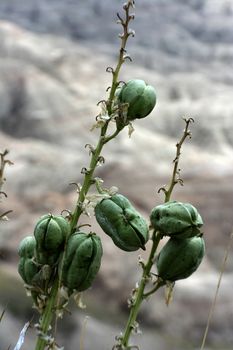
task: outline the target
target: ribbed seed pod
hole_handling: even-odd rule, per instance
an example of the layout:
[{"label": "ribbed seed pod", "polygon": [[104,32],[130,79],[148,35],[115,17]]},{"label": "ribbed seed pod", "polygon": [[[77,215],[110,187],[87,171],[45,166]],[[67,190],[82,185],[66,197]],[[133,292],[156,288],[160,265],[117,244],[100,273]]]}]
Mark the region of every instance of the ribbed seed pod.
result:
[{"label": "ribbed seed pod", "polygon": [[154,89],[152,86],[148,85],[142,80],[138,79],[128,81],[125,85],[123,85],[121,89],[117,91],[117,94],[119,103],[128,103],[128,107],[127,116],[128,120],[140,119],[145,117],[150,114],[154,107],[156,103],[156,94]]},{"label": "ribbed seed pod", "polygon": [[203,224],[202,218],[195,207],[188,203],[184,203],[175,201],[172,201],[159,205],[152,210],[150,217],[151,223],[154,229],[160,231],[164,236],[168,236],[182,239],[189,238],[195,236],[200,235],[200,229]]},{"label": "ribbed seed pod", "polygon": [[202,237],[192,237],[194,238],[183,239],[183,240],[172,238],[167,242],[160,252],[156,260],[158,274],[163,280],[174,281],[187,278],[197,269],[201,262],[204,256],[205,250],[205,246],[204,241]]},{"label": "ribbed seed pod", "polygon": [[114,194],[111,198],[107,198],[102,200],[96,205],[95,209],[95,213],[96,219],[99,224],[105,233],[111,237],[115,245],[121,249],[125,251],[134,251],[140,248],[145,249],[145,245],[149,238],[149,231],[148,226],[145,220],[135,209],[127,198],[119,194]]},{"label": "ribbed seed pod", "polygon": [[18,271],[20,275],[24,281],[26,283],[29,285],[34,285],[37,281],[37,280],[39,269],[34,260],[30,258],[27,258],[21,257],[18,266]]},{"label": "ribbed seed pod", "polygon": [[70,228],[69,224],[65,218],[61,216],[54,216],[49,214],[42,217],[37,223],[34,231],[34,235],[36,240],[36,253],[38,263],[43,264],[52,265],[56,263],[59,256],[63,248],[64,243],[66,238],[66,236],[69,232]]},{"label": "ribbed seed pod", "polygon": [[103,254],[101,241],[99,237],[95,234],[91,233],[89,234],[81,232],[76,232],[70,236],[67,245],[66,254],[63,266],[62,273],[62,281],[64,285],[68,288],[70,294],[75,290],[79,292],[83,291],[89,288],[92,284],[97,274],[101,264],[102,253]]},{"label": "ribbed seed pod", "polygon": [[35,252],[36,242],[35,237],[31,236],[26,236],[20,243],[18,251],[18,253],[20,257],[29,258],[33,258],[35,254]]},{"label": "ribbed seed pod", "polygon": [[36,243],[35,238],[32,236],[26,236],[20,243],[18,252],[20,257],[20,258],[18,266],[18,271],[20,275],[26,284],[30,285],[34,285],[39,269],[34,260],[34,258]]}]

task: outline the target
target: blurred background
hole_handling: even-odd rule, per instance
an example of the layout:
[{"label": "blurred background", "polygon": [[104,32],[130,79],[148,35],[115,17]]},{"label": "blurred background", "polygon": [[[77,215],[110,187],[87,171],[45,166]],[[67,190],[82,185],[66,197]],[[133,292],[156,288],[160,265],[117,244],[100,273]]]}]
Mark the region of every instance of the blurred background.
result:
[{"label": "blurred background", "polygon": [[[177,282],[173,301],[168,308],[165,304],[163,291],[153,296],[143,306],[139,319],[142,336],[137,335],[132,340],[144,350],[175,350],[200,349],[210,306],[213,299],[221,264],[233,225],[233,90],[233,2],[229,0],[141,0],[136,3],[136,19],[131,25],[137,35],[129,41],[128,50],[133,60],[132,64],[127,62],[121,72],[121,79],[125,81],[134,78],[143,79],[156,88],[158,103],[149,117],[134,123],[135,131],[130,139],[126,130],[104,150],[105,165],[99,168],[96,174],[103,178],[105,187],[117,186],[120,192],[129,198],[148,221],[151,209],[163,201],[163,194],[158,194],[158,189],[168,182],[171,174],[176,142],[180,139],[184,126],[183,117],[192,117],[196,120],[192,127],[192,139],[186,143],[182,151],[181,170],[184,186],[175,188],[173,199],[190,202],[198,208],[205,222],[206,256],[199,270],[189,279]],[[1,211],[12,209],[7,222],[1,222],[0,243],[0,311],[6,309],[0,328],[0,349],[13,348],[25,323],[32,318],[36,323],[37,315],[31,308],[31,300],[26,297],[22,282],[17,273],[17,247],[22,237],[32,234],[35,223],[42,214],[50,212],[58,215],[63,208],[72,210],[77,196],[75,187],[68,183],[82,181],[81,168],[88,165],[88,152],[83,146],[88,143],[95,144],[99,132],[90,130],[99,111],[98,101],[107,97],[106,92],[112,76],[105,72],[106,67],[115,65],[119,47],[118,33],[122,30],[116,23],[116,13],[121,11],[123,1],[91,0],[47,0],[34,1],[0,0],[0,150],[10,149],[9,157],[15,164],[7,169],[4,190],[9,197],[1,201]],[[114,344],[114,339],[123,329],[127,314],[127,299],[140,275],[140,268],[137,264],[138,254],[147,255],[143,252],[126,253],[116,248],[110,239],[103,234],[93,219],[83,217],[81,223],[93,222],[93,228],[103,238],[104,254],[101,269],[92,289],[85,293],[84,300],[87,306],[85,310],[80,310],[71,305],[72,316],[66,315],[59,332],[59,340],[66,350],[80,350],[80,338],[84,343],[84,349],[109,350]],[[206,349],[230,350],[233,346],[233,259],[231,250],[208,335]],[[29,329],[23,350],[33,350],[35,333]]]}]

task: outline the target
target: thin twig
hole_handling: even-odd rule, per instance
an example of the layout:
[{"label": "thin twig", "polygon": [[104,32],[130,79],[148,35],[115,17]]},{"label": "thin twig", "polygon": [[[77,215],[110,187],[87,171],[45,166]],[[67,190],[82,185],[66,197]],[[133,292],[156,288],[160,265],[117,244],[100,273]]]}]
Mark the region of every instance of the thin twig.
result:
[{"label": "thin twig", "polygon": [[12,162],[8,159],[6,159],[6,157],[9,152],[7,149],[5,150],[4,151],[0,153],[0,192],[4,194],[5,196],[5,194],[6,193],[2,192],[2,188],[5,181],[4,173],[5,167],[8,163],[8,165],[12,165],[14,163]]},{"label": "thin twig", "polygon": [[221,267],[218,281],[213,301],[211,305],[209,313],[205,330],[204,335],[202,340],[202,344],[200,350],[204,350],[205,345],[207,336],[208,334],[210,324],[216,304],[219,291],[222,279],[226,266],[227,261],[231,247],[233,239],[233,230],[230,236],[229,241],[229,242],[225,251],[225,255],[223,259]]},{"label": "thin twig", "polygon": [[176,184],[179,183],[183,186],[183,181],[180,177],[180,170],[178,167],[181,153],[181,149],[183,144],[187,137],[191,138],[191,133],[189,129],[189,127],[190,123],[195,122],[193,118],[184,119],[184,120],[186,124],[183,134],[180,140],[176,145],[176,155],[174,160],[173,161],[174,165],[172,175],[168,189],[165,187],[160,188],[158,192],[163,191],[165,195],[165,202],[167,202],[170,200],[172,192]]},{"label": "thin twig", "polygon": [[[3,191],[2,190],[4,184],[6,180],[4,174],[5,170],[5,166],[8,165],[13,165],[13,161],[12,163],[9,159],[6,159],[6,155],[7,156],[9,152],[7,149],[0,153],[0,200],[2,195],[6,198],[7,198],[7,194]],[[13,211],[11,210],[9,210],[1,214],[0,215],[0,220],[4,220],[5,218],[7,221],[7,217],[6,215]]]}]

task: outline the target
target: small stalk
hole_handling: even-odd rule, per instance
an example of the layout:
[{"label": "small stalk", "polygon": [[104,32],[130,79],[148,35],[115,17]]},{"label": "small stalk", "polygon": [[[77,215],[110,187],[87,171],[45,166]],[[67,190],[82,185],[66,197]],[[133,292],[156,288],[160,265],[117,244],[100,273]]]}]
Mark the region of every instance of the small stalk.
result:
[{"label": "small stalk", "polygon": [[130,9],[134,7],[134,1],[132,0],[128,0],[128,2],[124,4],[123,8],[125,12],[125,18],[122,18],[119,14],[119,12],[117,15],[118,19],[118,23],[122,25],[123,30],[123,34],[119,34],[119,36],[121,40],[121,45],[118,58],[118,62],[115,69],[109,69],[112,73],[112,83],[110,91],[109,100],[107,104],[107,107],[109,115],[111,115],[112,109],[112,101],[114,100],[115,92],[119,84],[118,82],[118,78],[121,67],[125,60],[127,59],[131,60],[130,56],[126,54],[126,47],[127,41],[130,35],[134,37],[134,32],[131,30],[129,30],[129,25],[130,21],[134,19],[134,15],[130,13]]},{"label": "small stalk", "polygon": [[79,194],[75,209],[71,217],[71,229],[70,233],[72,233],[74,230],[78,222],[83,210],[83,205],[87,194],[90,188],[93,183],[93,175],[97,165],[102,150],[105,143],[105,136],[107,129],[108,124],[107,123],[101,128],[101,132],[100,137],[98,143],[96,147],[92,152],[90,164],[88,170],[86,171],[82,187]]},{"label": "small stalk", "polygon": [[160,233],[154,231],[153,234],[153,243],[150,254],[148,260],[146,264],[143,268],[143,272],[141,280],[139,285],[136,291],[136,298],[131,308],[130,314],[125,328],[125,331],[122,338],[121,343],[123,349],[125,348],[127,349],[130,336],[132,331],[133,331],[134,327],[140,307],[143,300],[146,296],[144,293],[145,288],[147,283],[150,278],[150,272],[154,262],[154,256],[161,238]]},{"label": "small stalk", "polygon": [[[131,308],[128,320],[125,327],[125,330],[122,337],[120,339],[120,344],[117,349],[122,350],[132,348],[129,345],[129,341],[131,334],[134,329],[140,307],[144,299],[145,299],[155,292],[166,283],[158,279],[153,289],[147,292],[144,292],[148,281],[151,275],[151,269],[154,263],[156,251],[158,247],[159,243],[162,238],[160,232],[153,231],[152,238],[153,243],[151,249],[148,259],[146,263],[143,267],[143,271],[141,279],[138,287],[135,292],[134,297],[134,301]],[[183,186],[183,181],[180,177],[180,171],[178,167],[181,153],[181,148],[186,138],[191,136],[189,129],[189,124],[194,121],[192,118],[184,119],[186,125],[183,134],[180,140],[176,145],[176,156],[173,162],[174,164],[173,170],[170,182],[170,184],[167,189],[163,187],[159,191],[163,191],[165,195],[165,199],[164,202],[168,202],[170,200],[172,192],[176,184],[179,183]]]},{"label": "small stalk", "polygon": [[[1,203],[1,198],[2,194],[6,199],[7,195],[2,189],[4,184],[6,180],[4,174],[5,170],[5,166],[8,165],[13,165],[13,161],[12,163],[9,159],[6,159],[6,155],[7,156],[9,152],[8,150],[4,150],[4,151],[0,153],[0,201]],[[6,212],[0,213],[0,220],[2,220],[7,219],[7,215],[13,211],[11,210],[7,210]]]},{"label": "small stalk", "polygon": [[54,313],[54,306],[56,301],[59,281],[57,277],[52,287],[50,295],[49,295],[47,303],[40,320],[40,325],[39,323],[40,329],[38,330],[42,333],[38,336],[36,345],[35,350],[44,350],[45,346],[47,345],[47,341],[43,336],[47,337],[49,328],[53,319]]},{"label": "small stalk", "polygon": [[165,195],[165,202],[166,202],[170,201],[171,195],[174,188],[177,183],[178,183],[183,186],[183,181],[180,177],[180,170],[178,167],[179,162],[181,153],[181,149],[184,142],[187,137],[191,137],[191,133],[189,129],[190,122],[194,122],[195,121],[191,118],[187,119],[184,119],[184,120],[186,124],[183,134],[182,138],[180,140],[176,145],[176,156],[174,160],[173,159],[174,166],[172,175],[170,183],[168,189],[163,188],[160,190],[163,190]]},{"label": "small stalk", "polygon": [[223,275],[225,271],[227,263],[227,259],[228,259],[233,240],[233,230],[230,235],[229,241],[227,247],[226,246],[224,257],[221,266],[217,284],[215,291],[214,297],[212,302],[211,305],[209,312],[206,326],[202,341],[201,347],[200,350],[204,350],[207,337],[209,330],[211,320],[213,316],[214,311],[216,306],[217,300],[218,295],[222,280]]},{"label": "small stalk", "polygon": [[6,159],[6,155],[7,156],[9,152],[8,150],[4,150],[4,152],[1,152],[0,155],[0,194],[4,194],[6,196],[4,192],[2,192],[2,188],[5,181],[4,173],[5,167],[8,163],[8,165],[12,165],[13,164],[10,160]]}]

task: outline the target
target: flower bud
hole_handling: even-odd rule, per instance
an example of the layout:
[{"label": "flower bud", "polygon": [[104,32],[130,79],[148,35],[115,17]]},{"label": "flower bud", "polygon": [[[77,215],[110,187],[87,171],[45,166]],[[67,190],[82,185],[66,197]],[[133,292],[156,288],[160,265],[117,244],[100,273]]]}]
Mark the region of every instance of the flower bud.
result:
[{"label": "flower bud", "polygon": [[127,198],[119,194],[114,194],[111,198],[107,198],[102,200],[96,205],[95,209],[95,213],[96,219],[99,224],[105,233],[111,237],[115,245],[121,249],[127,251],[134,251],[140,248],[145,249],[145,245],[149,238],[149,231],[148,226],[145,220],[135,209],[131,204]]},{"label": "flower bud", "polygon": [[65,240],[66,236],[69,232],[70,229],[69,224],[65,218],[61,216],[54,216],[49,214],[42,217],[37,223],[34,231],[34,235],[36,240],[36,244],[37,260],[39,264],[46,265],[44,264],[52,265],[56,262],[63,247]]},{"label": "flower bud", "polygon": [[117,92],[118,98],[118,103],[123,104],[128,103],[127,117],[129,121],[136,119],[140,119],[145,117],[150,114],[154,107],[156,103],[156,95],[153,86],[147,85],[143,80],[135,79],[129,81],[121,87],[120,91]]},{"label": "flower bud", "polygon": [[187,278],[197,269],[201,262],[203,258],[205,251],[205,246],[204,241],[202,237],[192,237],[194,238],[183,239],[183,240],[171,238],[169,240],[161,250],[156,260],[156,263],[159,277],[160,277],[164,280],[175,282],[174,281]]},{"label": "flower bud", "polygon": [[80,292],[89,288],[93,282],[97,274],[101,264],[102,253],[102,246],[100,238],[96,234],[92,233],[88,234],[81,232],[76,232],[70,236],[67,245],[66,254],[62,271],[62,281],[64,285],[68,288],[70,295],[75,290]]},{"label": "flower bud", "polygon": [[183,203],[175,201],[171,201],[164,204],[158,206],[153,209],[150,216],[151,224],[155,230],[159,230],[162,235],[181,239],[188,238],[195,236],[200,235],[200,228],[203,224],[202,218],[195,207],[188,203]]}]

